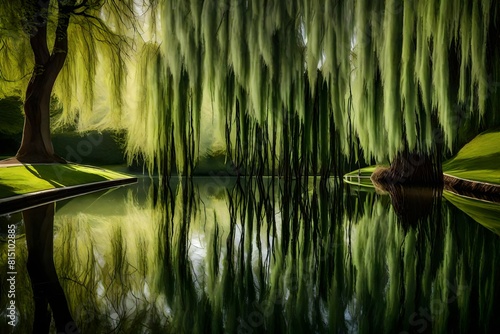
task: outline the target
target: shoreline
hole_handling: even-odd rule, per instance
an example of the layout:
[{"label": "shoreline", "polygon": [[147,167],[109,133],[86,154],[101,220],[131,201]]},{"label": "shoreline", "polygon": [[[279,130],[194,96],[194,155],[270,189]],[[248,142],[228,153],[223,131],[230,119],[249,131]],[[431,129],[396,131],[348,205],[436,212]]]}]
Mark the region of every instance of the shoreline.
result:
[{"label": "shoreline", "polygon": [[470,180],[457,177],[449,174],[443,173],[444,189],[458,194],[471,196],[480,199],[485,199],[492,200],[496,202],[500,202],[500,185],[479,181]]}]

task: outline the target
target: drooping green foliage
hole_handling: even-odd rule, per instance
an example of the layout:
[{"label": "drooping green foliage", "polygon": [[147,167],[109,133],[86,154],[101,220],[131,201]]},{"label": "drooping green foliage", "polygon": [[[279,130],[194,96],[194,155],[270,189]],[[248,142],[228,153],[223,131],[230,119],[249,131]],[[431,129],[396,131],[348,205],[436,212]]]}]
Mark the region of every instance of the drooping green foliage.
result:
[{"label": "drooping green foliage", "polygon": [[[165,1],[96,1],[85,12],[96,17],[75,16],[69,29],[70,54],[55,91],[66,109],[58,123],[78,122],[80,129],[90,128],[123,127],[129,130],[127,151],[130,158],[142,156],[150,168],[156,166],[168,173],[172,160],[183,173],[190,173],[199,153],[199,140],[205,127],[221,125],[228,157],[248,174],[293,171],[297,175],[312,172],[328,174],[335,170],[343,156],[386,161],[404,150],[428,153],[438,146],[453,150],[461,126],[467,121],[488,126],[499,123],[496,113],[500,106],[500,99],[495,92],[500,78],[498,13],[500,4],[491,0],[469,1],[338,0],[316,1],[290,0],[221,1],[209,0]],[[30,69],[30,53],[26,38],[22,39],[21,16],[1,22],[0,70],[1,74],[0,96],[22,91]],[[19,10],[18,1],[0,6],[2,16]],[[203,109],[209,108],[213,112],[210,124]]]},{"label": "drooping green foliage", "polygon": [[[121,119],[126,101],[124,94],[126,88],[127,62],[140,42],[138,32],[145,20],[139,15],[155,4],[155,1],[129,0],[120,1],[110,0],[61,1],[61,4],[75,8],[70,15],[70,25],[68,29],[68,54],[62,71],[59,75],[53,92],[65,110],[58,118],[53,120],[54,127],[76,123],[80,129],[112,127],[117,128],[123,127]],[[40,26],[41,21],[47,21],[47,46],[50,52],[58,53],[53,48],[58,17],[65,14],[59,1],[51,0],[41,1],[49,3],[48,12],[37,12],[32,2],[15,0],[2,3],[0,7],[0,79],[0,99],[6,96],[19,96],[23,98],[34,64],[33,52],[30,46],[29,33]]]},{"label": "drooping green foliage", "polygon": [[[497,14],[499,4],[487,0],[474,2],[464,1],[351,1],[206,1],[163,2],[159,16],[161,46],[159,52],[166,60],[167,71],[173,72],[172,88],[188,90],[194,133],[199,137],[200,103],[207,94],[225,130],[228,153],[233,160],[249,169],[262,162],[265,170],[331,171],[339,151],[346,155],[360,153],[353,149],[358,141],[366,159],[374,158],[378,162],[392,158],[405,149],[428,154],[438,145],[453,151],[459,128],[470,117],[476,124],[498,122],[496,112],[499,106],[494,94],[500,75],[496,43],[498,39]],[[176,120],[187,113],[182,106],[168,106]],[[179,130],[173,140],[181,139]],[[187,72],[187,78],[181,77],[182,70]]]}]

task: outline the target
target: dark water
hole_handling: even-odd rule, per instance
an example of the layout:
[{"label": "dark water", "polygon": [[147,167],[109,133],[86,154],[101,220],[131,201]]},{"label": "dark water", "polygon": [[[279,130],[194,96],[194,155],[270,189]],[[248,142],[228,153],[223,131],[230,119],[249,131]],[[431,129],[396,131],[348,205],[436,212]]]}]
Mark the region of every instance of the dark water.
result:
[{"label": "dark water", "polygon": [[[164,189],[144,178],[136,185],[83,196],[55,204],[52,247],[50,235],[50,206],[23,214],[19,213],[1,217],[1,333],[13,330],[7,323],[9,297],[6,225],[16,223],[16,333],[29,333],[36,318],[36,329],[48,326],[45,310],[49,304],[53,312],[50,332],[56,332],[55,324],[73,333],[73,322],[84,333],[260,333],[264,332],[311,333],[396,333],[493,332],[500,327],[499,306],[500,243],[496,230],[500,210],[498,205],[449,195],[433,197],[431,192],[398,190],[389,195],[340,184],[332,179],[326,183],[315,182],[312,178],[286,183],[280,180],[258,179],[246,182],[222,178],[195,178],[193,182],[175,180]],[[30,272],[26,268],[29,252],[31,260]],[[30,284],[36,285],[36,300]]]}]

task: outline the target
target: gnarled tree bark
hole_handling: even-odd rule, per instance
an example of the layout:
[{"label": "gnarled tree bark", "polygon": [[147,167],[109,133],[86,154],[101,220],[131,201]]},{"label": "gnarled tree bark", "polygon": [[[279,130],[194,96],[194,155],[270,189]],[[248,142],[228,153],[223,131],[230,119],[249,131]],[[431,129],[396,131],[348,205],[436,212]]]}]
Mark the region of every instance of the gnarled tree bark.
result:
[{"label": "gnarled tree bark", "polygon": [[[25,118],[22,141],[16,157],[20,162],[66,162],[55,154],[50,135],[50,102],[52,91],[55,81],[65,62],[68,50],[67,31],[71,14],[65,11],[62,0],[58,0],[58,21],[55,40],[51,53],[47,44],[47,17],[50,0],[31,0],[28,11],[31,17],[27,19],[29,23],[30,44],[34,54],[35,64],[31,79],[27,88],[24,106]],[[64,1],[67,7],[68,1]]]},{"label": "gnarled tree bark", "polygon": [[438,153],[430,154],[411,152],[406,149],[396,156],[391,163],[390,167],[381,167],[375,170],[371,177],[372,181],[382,186],[389,184],[412,185],[439,187],[443,187],[443,176],[441,159]]}]

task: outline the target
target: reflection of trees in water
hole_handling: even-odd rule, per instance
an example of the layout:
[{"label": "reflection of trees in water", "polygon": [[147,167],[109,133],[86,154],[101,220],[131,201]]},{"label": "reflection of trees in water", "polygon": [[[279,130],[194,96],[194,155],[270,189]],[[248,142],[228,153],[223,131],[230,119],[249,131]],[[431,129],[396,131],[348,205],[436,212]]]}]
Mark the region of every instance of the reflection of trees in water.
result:
[{"label": "reflection of trees in water", "polygon": [[29,333],[32,327],[33,323],[31,310],[33,309],[33,297],[26,265],[28,257],[28,252],[24,240],[24,230],[21,213],[17,213],[6,216],[0,216],[0,226],[2,227],[2,239],[0,242],[0,320],[0,333],[8,333],[13,329],[7,322],[11,320],[6,318],[8,305],[10,301],[8,297],[9,286],[5,280],[11,276],[6,273],[10,272],[7,259],[8,251],[8,242],[5,238],[6,230],[3,230],[8,224],[15,224],[17,237],[16,242],[15,254],[16,258],[16,294],[15,298],[18,320],[16,327],[20,333]]},{"label": "reflection of trees in water", "polygon": [[399,184],[380,184],[376,183],[377,190],[383,193],[387,193],[391,199],[392,207],[402,225],[406,227],[414,225],[426,220],[430,217],[440,217],[442,188],[438,187],[407,186]]},{"label": "reflection of trees in water", "polygon": [[[355,331],[393,332],[398,330],[442,332],[446,329],[489,329],[495,327],[493,297],[498,293],[494,283],[494,269],[498,263],[495,253],[486,253],[487,248],[495,249],[496,237],[437,201],[431,196],[420,203],[421,213],[409,204],[416,194],[399,192],[393,201],[403,200],[407,202],[397,207],[397,215],[388,205],[387,198],[363,194],[356,198],[349,198],[338,188],[315,188],[301,179],[289,184],[256,180],[227,189],[226,197],[229,226],[219,219],[225,212],[215,211],[213,220],[207,219],[217,227],[205,225],[205,256],[200,266],[199,259],[186,253],[190,257],[165,266],[169,279],[170,294],[166,299],[174,303],[171,324],[175,332],[190,329],[200,333],[206,329],[249,332],[270,331],[325,331],[329,328],[337,328],[340,332]],[[188,236],[166,242],[173,248],[179,240],[193,240]],[[470,310],[471,301],[482,306],[477,310]],[[200,202],[207,202],[202,192]],[[187,283],[181,278],[191,278]],[[174,310],[190,310],[180,313]]]},{"label": "reflection of trees in water", "polygon": [[157,242],[154,238],[158,220],[153,210],[139,206],[130,195],[121,205],[125,212],[121,215],[108,215],[77,214],[60,217],[58,234],[59,238],[57,255],[60,263],[60,277],[64,277],[64,287],[69,299],[73,301],[75,320],[83,332],[92,332],[115,331],[127,333],[139,332],[147,328],[154,332],[165,326],[166,318],[160,296],[155,292],[156,288],[153,283],[157,265],[156,258]]},{"label": "reflection of trees in water", "polygon": [[[34,310],[33,333],[49,333],[49,329],[52,317],[53,317],[57,333],[79,333],[78,327],[76,326],[68,307],[68,303],[64,292],[58,279],[53,257],[53,241],[54,203],[49,204],[26,210],[22,212],[26,233],[26,242],[28,250],[28,254],[27,267],[30,278],[34,302]],[[47,310],[50,305],[50,312]]]},{"label": "reflection of trees in water", "polygon": [[76,322],[83,332],[114,330],[132,333],[146,328],[153,333],[168,328],[171,332],[244,332],[324,332],[328,330],[370,332],[470,330],[477,328],[486,332],[498,325],[494,301],[498,296],[494,269],[499,265],[497,237],[471,221],[455,209],[438,203],[415,223],[401,222],[401,211],[395,212],[389,204],[389,197],[366,193],[351,194],[331,184],[322,187],[302,178],[291,182],[269,179],[225,183],[228,187],[210,187],[205,183],[184,181],[158,194],[151,188],[149,200],[141,205],[131,196],[123,203],[124,215],[77,214],[56,216],[54,249],[56,268]]},{"label": "reflection of trees in water", "polygon": [[[60,333],[80,333],[72,318],[64,292],[59,281],[53,258],[53,242],[54,202],[38,207],[27,209],[22,212],[0,217],[1,224],[8,222],[10,226],[14,225],[17,237],[15,247],[11,249],[15,254],[15,260],[14,267],[7,266],[8,262],[4,257],[1,262],[3,271],[10,278],[14,278],[15,290],[7,294],[7,288],[2,295],[0,304],[3,310],[7,309],[11,302],[15,302],[16,314],[16,319],[2,317],[1,332],[10,332],[14,329],[14,333],[48,333],[51,329]],[[11,320],[15,323],[15,328],[8,324]],[[2,283],[7,277],[1,277]]]}]

